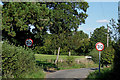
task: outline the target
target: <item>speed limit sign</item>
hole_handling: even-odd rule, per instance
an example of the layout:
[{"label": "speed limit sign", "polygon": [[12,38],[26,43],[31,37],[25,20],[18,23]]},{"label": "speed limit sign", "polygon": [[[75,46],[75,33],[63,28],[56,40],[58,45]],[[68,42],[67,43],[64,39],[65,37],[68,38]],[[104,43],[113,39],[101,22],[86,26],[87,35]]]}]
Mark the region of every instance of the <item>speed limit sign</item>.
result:
[{"label": "speed limit sign", "polygon": [[104,50],[104,44],[100,42],[98,42],[98,44],[97,42],[95,46],[98,51],[100,51]]},{"label": "speed limit sign", "polygon": [[33,40],[31,39],[26,39],[25,44],[25,45],[29,47],[33,45]]},{"label": "speed limit sign", "polygon": [[99,74],[100,72],[100,63],[101,51],[104,50],[104,44],[100,42],[98,42],[98,44],[97,42],[95,46],[96,48],[99,52]]}]

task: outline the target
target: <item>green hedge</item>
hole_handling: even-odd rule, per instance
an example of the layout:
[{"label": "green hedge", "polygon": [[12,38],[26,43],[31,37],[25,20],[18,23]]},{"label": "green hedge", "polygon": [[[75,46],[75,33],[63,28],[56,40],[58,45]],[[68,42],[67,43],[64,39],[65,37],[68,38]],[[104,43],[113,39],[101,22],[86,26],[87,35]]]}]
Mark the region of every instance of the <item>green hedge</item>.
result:
[{"label": "green hedge", "polygon": [[92,59],[95,63],[99,63],[99,52],[95,49],[94,49],[87,55],[92,56]]},{"label": "green hedge", "polygon": [[115,52],[114,65],[114,69],[113,67],[114,73],[115,78],[116,76],[116,80],[118,80],[120,76],[120,39],[114,46]]},{"label": "green hedge", "polygon": [[114,57],[115,51],[113,47],[111,46],[109,47],[108,47],[102,52],[101,57],[101,63],[103,64],[107,64],[105,65],[109,64],[113,64]]},{"label": "green hedge", "polygon": [[33,54],[32,50],[28,49],[26,49],[22,47],[21,46],[17,47],[11,44],[11,45],[7,42],[5,40],[2,46],[2,76],[5,78],[24,78],[25,76],[24,74],[28,73],[36,69],[36,66],[34,54]]}]

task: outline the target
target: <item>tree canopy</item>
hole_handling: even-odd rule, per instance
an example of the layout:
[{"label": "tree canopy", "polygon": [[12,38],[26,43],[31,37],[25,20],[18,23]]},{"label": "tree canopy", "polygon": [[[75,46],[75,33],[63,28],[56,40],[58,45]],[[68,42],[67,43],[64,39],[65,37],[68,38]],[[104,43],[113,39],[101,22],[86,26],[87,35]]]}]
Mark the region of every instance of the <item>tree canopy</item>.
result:
[{"label": "tree canopy", "polygon": [[[59,34],[64,33],[62,34],[67,34],[73,30],[75,30],[76,31],[79,25],[83,23],[85,23],[85,19],[86,19],[88,15],[86,13],[88,7],[89,7],[87,2],[79,2],[81,3],[75,2],[18,2],[20,3],[12,2],[5,2],[2,9],[2,14],[3,18],[2,20],[3,24],[2,26],[3,38],[7,38],[11,41],[17,44],[21,44],[24,45],[24,42],[26,38],[32,38],[36,43],[33,44],[36,45],[43,45],[43,35],[47,34],[46,30],[47,31],[50,30],[50,33],[55,34]],[[28,25],[30,24],[34,25],[37,29],[37,34],[31,34],[28,30]],[[39,43],[41,44],[38,44]]]},{"label": "tree canopy", "polygon": [[[95,44],[98,42],[102,42],[105,46],[106,48],[107,44],[107,33],[108,33],[106,28],[103,26],[99,28],[97,28],[95,29],[90,39],[92,48],[95,48]],[[109,40],[110,41],[109,44],[111,42],[110,37]]]}]

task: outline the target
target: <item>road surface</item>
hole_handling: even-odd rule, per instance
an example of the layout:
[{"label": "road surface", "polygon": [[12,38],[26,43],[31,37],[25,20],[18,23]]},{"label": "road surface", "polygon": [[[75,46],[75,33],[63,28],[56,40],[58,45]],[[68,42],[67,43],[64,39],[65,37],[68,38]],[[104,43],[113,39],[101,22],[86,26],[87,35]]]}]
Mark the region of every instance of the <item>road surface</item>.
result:
[{"label": "road surface", "polygon": [[[60,78],[59,79],[60,80],[61,77],[61,79],[64,78],[64,80],[68,78],[71,78],[71,80],[82,80],[86,78],[88,78],[86,77],[90,74],[89,73],[94,71],[98,69],[99,68],[83,68],[79,69],[75,69],[67,70],[62,70],[51,73],[48,73],[46,76],[46,78]],[[48,79],[48,80],[49,80],[50,79]],[[53,79],[51,79],[51,80],[52,80]],[[57,80],[58,80],[58,79],[57,79]]]}]

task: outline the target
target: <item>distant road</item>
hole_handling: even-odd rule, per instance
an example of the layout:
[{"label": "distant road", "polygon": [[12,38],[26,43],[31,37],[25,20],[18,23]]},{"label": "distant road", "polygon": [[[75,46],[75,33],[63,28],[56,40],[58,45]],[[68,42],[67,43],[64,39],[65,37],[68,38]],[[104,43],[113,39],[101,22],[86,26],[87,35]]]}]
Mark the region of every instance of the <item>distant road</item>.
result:
[{"label": "distant road", "polygon": [[[90,74],[89,73],[94,71],[98,69],[96,68],[83,68],[79,69],[75,69],[67,70],[62,70],[51,73],[48,73],[46,76],[46,78],[66,78],[67,79],[68,78],[72,78],[72,80],[82,80],[85,78],[88,78],[86,77]],[[82,79],[80,79],[80,78],[81,78]],[[50,79],[48,79],[48,80],[49,80]]]}]

